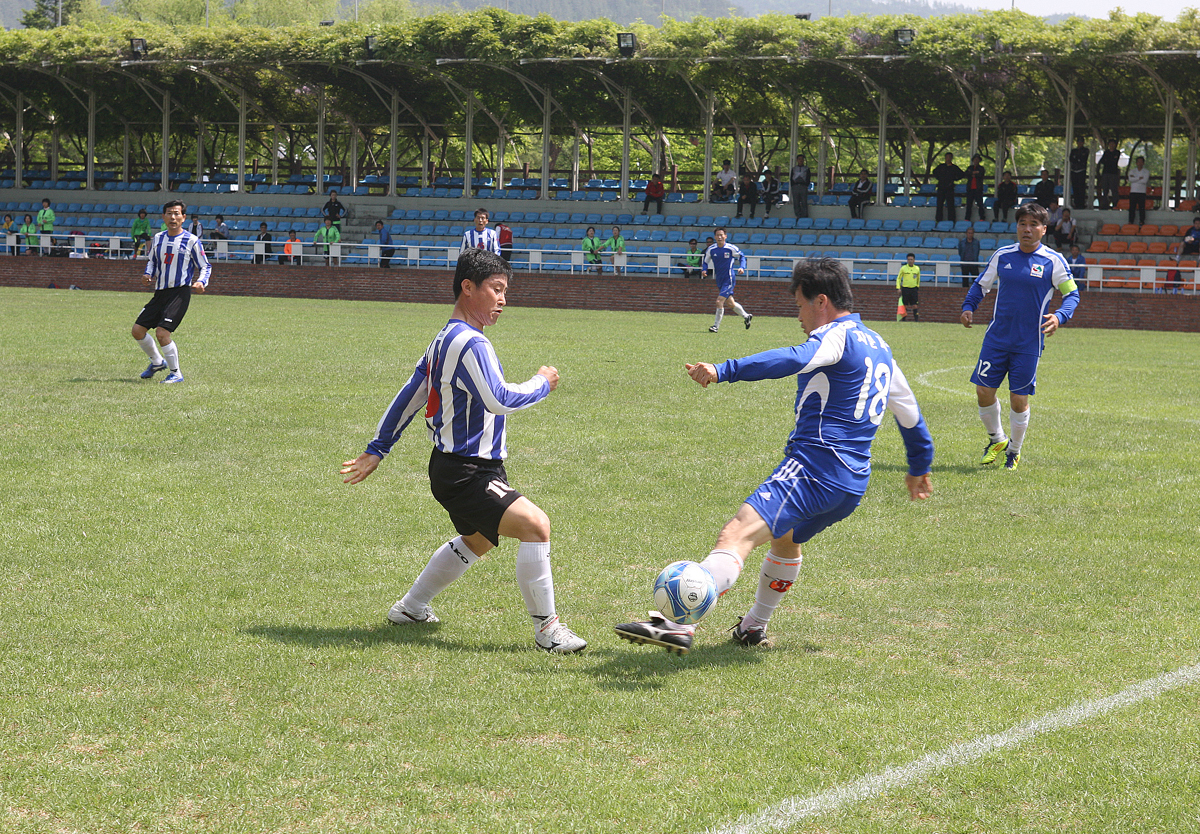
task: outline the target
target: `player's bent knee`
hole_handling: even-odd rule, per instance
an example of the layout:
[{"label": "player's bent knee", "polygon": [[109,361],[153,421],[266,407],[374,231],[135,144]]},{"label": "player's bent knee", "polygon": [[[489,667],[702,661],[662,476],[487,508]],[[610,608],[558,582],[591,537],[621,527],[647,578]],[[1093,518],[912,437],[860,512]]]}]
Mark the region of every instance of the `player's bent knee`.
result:
[{"label": "player's bent knee", "polygon": [[551,530],[550,520],[544,511],[523,495],[506,510],[501,520],[498,531],[503,536],[529,542],[544,542],[550,540]]}]

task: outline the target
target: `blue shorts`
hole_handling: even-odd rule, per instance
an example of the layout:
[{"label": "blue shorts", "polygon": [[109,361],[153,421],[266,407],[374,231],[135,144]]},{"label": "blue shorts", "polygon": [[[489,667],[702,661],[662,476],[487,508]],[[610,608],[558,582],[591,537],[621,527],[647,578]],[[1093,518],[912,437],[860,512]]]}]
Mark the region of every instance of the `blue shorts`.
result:
[{"label": "blue shorts", "polygon": [[735,280],[732,275],[728,278],[724,279],[718,279],[717,293],[719,297],[725,298],[732,297],[735,289]]},{"label": "blue shorts", "polygon": [[1034,395],[1036,385],[1036,372],[1040,357],[1035,355],[992,349],[985,343],[981,350],[979,360],[971,377],[971,382],[977,385],[994,389],[998,388],[1007,375],[1010,393],[1017,395]]},{"label": "blue shorts", "polygon": [[745,500],[767,523],[774,538],[781,538],[790,531],[795,542],[804,543],[823,530],[852,514],[860,502],[862,496],[824,483],[807,473],[800,461],[786,457],[768,480],[761,485]]}]

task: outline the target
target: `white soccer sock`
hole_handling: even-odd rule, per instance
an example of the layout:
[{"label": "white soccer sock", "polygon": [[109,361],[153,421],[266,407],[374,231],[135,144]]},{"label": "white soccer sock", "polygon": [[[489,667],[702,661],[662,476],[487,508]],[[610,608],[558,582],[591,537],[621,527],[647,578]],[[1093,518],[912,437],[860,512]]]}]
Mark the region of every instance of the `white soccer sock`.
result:
[{"label": "white soccer sock", "polygon": [[714,326],[719,327],[723,318],[724,314],[724,305],[722,302],[721,306],[716,307],[715,315]]},{"label": "white soccer sock", "polygon": [[765,628],[772,614],[796,579],[800,569],[802,559],[783,560],[770,551],[763,561],[754,603],[747,614],[745,619],[749,621],[749,625]]},{"label": "white soccer sock", "polygon": [[1021,448],[1024,437],[1027,431],[1031,413],[1031,408],[1023,412],[1010,411],[1010,425],[1011,441],[1007,451],[1014,452],[1019,452]]},{"label": "white soccer sock", "polygon": [[731,550],[715,549],[700,564],[714,577],[719,597],[735,584],[743,568],[743,560]]},{"label": "white soccer sock", "polygon": [[1005,438],[1005,434],[1001,425],[1001,404],[997,399],[991,406],[979,406],[979,416],[990,438],[994,442],[1002,442]]},{"label": "white soccer sock", "polygon": [[744,308],[739,303],[735,301],[731,301],[733,309],[736,314],[744,319],[746,316],[746,312]]},{"label": "white soccer sock", "polygon": [[536,623],[551,619],[556,613],[552,571],[549,555],[551,546],[549,542],[520,542],[516,559],[516,578],[530,615]]},{"label": "white soccer sock", "polygon": [[170,371],[175,372],[179,372],[179,363],[178,352],[176,344],[172,341],[166,345],[162,346],[162,353]]},{"label": "white soccer sock", "polygon": [[148,333],[141,339],[137,340],[137,343],[146,354],[153,364],[158,365],[163,364],[163,357],[159,350],[157,343],[153,335]]},{"label": "white soccer sock", "polygon": [[431,557],[429,561],[402,600],[403,607],[411,613],[418,613],[438,594],[463,575],[469,567],[480,558],[467,546],[460,536],[440,546]]}]

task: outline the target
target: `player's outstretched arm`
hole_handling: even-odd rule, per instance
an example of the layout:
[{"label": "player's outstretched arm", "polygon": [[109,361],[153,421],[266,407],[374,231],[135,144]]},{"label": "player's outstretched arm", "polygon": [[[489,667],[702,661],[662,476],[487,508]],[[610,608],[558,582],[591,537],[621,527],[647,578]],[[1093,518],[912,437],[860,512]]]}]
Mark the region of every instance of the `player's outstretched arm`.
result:
[{"label": "player's outstretched arm", "polygon": [[378,456],[364,452],[355,459],[343,462],[340,474],[347,476],[343,479],[343,483],[357,484],[366,479],[377,467],[382,459]]},{"label": "player's outstretched arm", "polygon": [[698,363],[696,364],[685,364],[685,368],[690,377],[704,388],[707,388],[709,384],[718,381],[718,376],[714,365],[707,363]]},{"label": "player's outstretched arm", "polygon": [[931,473],[925,473],[924,475],[916,476],[909,474],[905,474],[905,483],[910,495],[910,500],[924,500],[931,496],[932,492]]}]

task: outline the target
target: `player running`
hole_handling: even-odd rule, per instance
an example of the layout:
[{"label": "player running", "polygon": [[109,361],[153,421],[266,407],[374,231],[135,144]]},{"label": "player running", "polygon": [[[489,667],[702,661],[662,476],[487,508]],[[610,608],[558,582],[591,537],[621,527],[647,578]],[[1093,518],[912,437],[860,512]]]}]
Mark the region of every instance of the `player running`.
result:
[{"label": "player running", "polygon": [[[771,647],[766,631],[770,617],[796,579],[801,565],[801,544],[854,512],[868,486],[872,443],[886,409],[894,414],[906,449],[909,470],[905,480],[911,500],[924,499],[932,493],[930,474],[934,451],[932,440],[912,391],[886,343],[854,314],[849,273],[839,261],[828,259],[800,261],[793,272],[792,286],[800,323],[809,337],[802,345],[780,348],[715,365],[703,363],[685,365],[688,375],[705,389],[712,383],[797,378],[796,422],[782,461],[768,480],[755,489],[719,534],[714,548],[700,564],[712,575],[719,594],[724,594],[737,580],[751,551],[769,541],[770,549],[762,563],[754,605],[732,628],[733,640],[745,646]],[[695,625],[678,625],[652,610],[649,621],[616,625],[617,636],[633,642],[661,646],[682,655],[691,649]]]},{"label": "player running", "polygon": [[726,243],[726,230],[721,227],[714,230],[714,243],[706,249],[702,263],[701,278],[706,278],[711,271],[717,284],[717,303],[714,324],[709,328],[709,332],[718,333],[727,303],[736,314],[742,317],[746,329],[750,328],[753,315],[747,312],[733,297],[736,281],[736,275],[744,275],[747,261],[744,253],[735,245]]},{"label": "player running", "polygon": [[481,208],[474,211],[474,227],[464,232],[460,247],[460,253],[473,249],[480,249],[491,252],[499,256],[501,252],[497,232],[493,229],[488,228],[489,216],[487,210]]},{"label": "player running", "polygon": [[438,548],[405,596],[392,606],[386,618],[396,626],[439,622],[429,603],[485,554],[498,545],[500,536],[518,539],[515,575],[533,624],[536,645],[545,651],[562,654],[582,651],[587,643],[558,620],[550,561],[550,522],[544,511],[509,485],[506,473],[506,415],[539,402],[558,386],[559,374],[553,366],[542,366],[532,378],[520,384],[507,383],[491,342],[481,333],[484,327],[495,324],[504,307],[511,268],[500,256],[474,248],[459,255],[454,277],[455,304],[451,319],[433,340],[410,378],[390,404],[365,452],[341,466],[345,483],[358,484],[372,473],[416,414],[422,411],[433,447],[428,467],[431,491],[448,513],[459,536]]},{"label": "player running", "polygon": [[[174,200],[164,203],[163,210],[164,230],[154,235],[149,246],[149,255],[143,279],[154,286],[154,293],[137,318],[132,328],[132,336],[150,359],[150,365],[139,375],[143,379],[150,379],[160,371],[167,370],[168,374],[161,382],[169,384],[183,382],[177,347],[173,340],[173,333],[181,323],[188,309],[192,290],[203,294],[209,282],[211,268],[200,238],[182,228],[186,218],[186,207],[182,201]],[[156,329],[153,339],[149,334],[150,327]]]},{"label": "player running", "polygon": [[[1005,469],[1017,470],[1030,417],[1030,397],[1035,393],[1036,373],[1046,336],[1050,336],[1073,315],[1081,297],[1064,256],[1041,243],[1047,229],[1048,211],[1034,202],[1016,209],[1018,243],[998,248],[991,257],[982,275],[972,284],[963,303],[960,322],[970,329],[976,308],[999,278],[993,318],[987,329],[971,380],[976,386],[979,415],[989,438],[980,461],[983,466],[993,463],[1001,452],[1006,452]],[[996,392],[1007,374],[1010,394],[1010,434],[1006,435],[1000,421],[1002,411]],[[1055,313],[1046,314],[1046,309],[1056,287],[1063,296],[1061,305]]]}]

